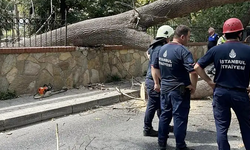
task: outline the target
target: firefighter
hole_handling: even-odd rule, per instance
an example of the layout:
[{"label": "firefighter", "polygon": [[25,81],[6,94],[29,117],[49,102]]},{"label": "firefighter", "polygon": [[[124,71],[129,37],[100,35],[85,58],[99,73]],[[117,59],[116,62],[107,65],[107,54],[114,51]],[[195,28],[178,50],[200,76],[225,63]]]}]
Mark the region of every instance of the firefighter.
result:
[{"label": "firefighter", "polygon": [[[218,39],[217,44],[218,45],[222,44],[226,42],[225,34],[224,34]],[[216,72],[214,65],[211,65],[213,66],[209,69],[207,73],[210,74],[215,75],[215,70]]]},{"label": "firefighter", "polygon": [[[157,111],[158,118],[160,114],[160,93],[155,91],[154,90],[154,83],[153,78],[151,72],[151,67],[153,61],[154,63],[155,59],[157,59],[160,48],[165,44],[169,42],[170,38],[173,34],[174,33],[174,29],[171,27],[167,25],[163,25],[157,30],[157,34],[154,41],[153,41],[148,50],[147,53],[149,57],[149,63],[145,82],[148,96],[148,101],[144,119],[144,126],[143,135],[146,136],[158,137],[158,132],[153,129],[152,122],[153,119],[156,111]],[[174,127],[170,126],[169,125],[170,131],[174,130],[172,128]]]},{"label": "firefighter", "polygon": [[[214,89],[213,98],[213,111],[215,122],[217,134],[217,142],[219,150],[230,150],[230,146],[228,140],[227,133],[230,125],[231,119],[231,108],[233,109],[237,117],[239,124],[244,145],[245,145],[246,150],[250,150],[250,103],[248,95],[249,78],[250,70],[250,46],[247,45],[240,42],[242,35],[244,29],[242,23],[239,19],[235,18],[230,18],[224,22],[223,29],[223,33],[227,39],[226,43],[217,46],[212,48],[201,58],[200,58],[195,67],[196,72]],[[216,71],[215,76],[213,81],[208,77],[204,71],[205,67],[211,63],[215,63],[214,64]]]},{"label": "firefighter", "polygon": [[173,41],[165,45],[160,49],[158,57],[159,57],[159,61],[156,61],[153,65],[152,72],[158,72],[157,74],[161,76],[161,83],[159,83],[156,77],[158,75],[153,75],[155,85],[154,87],[156,91],[161,91],[161,112],[159,124],[158,144],[160,149],[166,149],[168,136],[168,127],[173,115],[174,125],[174,132],[176,143],[176,150],[191,150],[187,146],[185,140],[187,128],[189,109],[190,111],[190,95],[194,93],[198,77],[194,70],[194,61],[193,57],[191,53],[184,45],[186,45],[190,38],[190,28],[184,25],[179,25],[174,32],[174,36]]}]

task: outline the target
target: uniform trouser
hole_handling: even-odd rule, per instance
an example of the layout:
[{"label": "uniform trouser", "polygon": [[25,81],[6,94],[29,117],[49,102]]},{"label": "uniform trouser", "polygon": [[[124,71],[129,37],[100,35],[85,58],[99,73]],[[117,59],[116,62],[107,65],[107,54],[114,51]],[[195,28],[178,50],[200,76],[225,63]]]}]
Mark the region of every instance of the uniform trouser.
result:
[{"label": "uniform trouser", "polygon": [[184,93],[186,94],[182,95],[181,96],[180,90],[177,89],[163,94],[161,94],[161,112],[159,124],[158,141],[160,143],[166,143],[168,136],[169,130],[168,132],[168,127],[171,121],[173,115],[174,127],[174,133],[176,142],[176,146],[177,148],[181,148],[186,147],[186,145],[185,140],[187,127],[189,110],[190,110],[190,91]]},{"label": "uniform trouser", "polygon": [[144,130],[149,130],[153,128],[152,125],[152,121],[155,115],[156,110],[157,112],[158,118],[160,114],[160,93],[158,93],[151,88],[147,87],[148,101],[146,110],[144,120]]},{"label": "uniform trouser", "polygon": [[218,87],[214,89],[213,102],[213,110],[215,121],[217,133],[217,139],[218,149],[221,150],[230,150],[230,146],[228,140],[227,134],[229,126],[230,126],[231,118],[231,108],[233,109],[236,115],[239,122],[242,137],[246,150],[250,150],[250,103],[249,98],[247,92],[237,91]]}]

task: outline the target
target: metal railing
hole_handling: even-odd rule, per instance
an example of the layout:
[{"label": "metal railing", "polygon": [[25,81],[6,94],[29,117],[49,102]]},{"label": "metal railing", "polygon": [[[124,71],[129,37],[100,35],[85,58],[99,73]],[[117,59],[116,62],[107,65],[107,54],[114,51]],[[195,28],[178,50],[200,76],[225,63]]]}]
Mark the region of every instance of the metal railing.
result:
[{"label": "metal railing", "polygon": [[[18,17],[13,15],[14,16],[9,17],[4,19],[6,20],[2,22],[1,26],[6,28],[5,29],[1,28],[0,29],[0,47],[28,47],[33,46],[37,47],[42,46],[53,46],[58,45],[58,44],[67,46],[67,19],[63,20],[55,19],[52,14],[47,18],[39,18],[28,16],[22,15],[22,17]],[[1,14],[0,17],[1,19]]]}]

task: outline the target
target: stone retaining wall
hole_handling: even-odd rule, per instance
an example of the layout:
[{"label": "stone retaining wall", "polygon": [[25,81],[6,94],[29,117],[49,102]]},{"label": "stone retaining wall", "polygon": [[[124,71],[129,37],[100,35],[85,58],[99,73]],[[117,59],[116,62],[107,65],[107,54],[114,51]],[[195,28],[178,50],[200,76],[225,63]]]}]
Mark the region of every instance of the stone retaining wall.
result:
[{"label": "stone retaining wall", "polygon": [[32,53],[10,54],[0,54],[0,84],[1,82],[0,91],[6,91],[7,89],[14,90],[19,94],[28,94],[35,93],[38,87],[50,83],[54,86],[55,89],[59,89],[65,86],[69,88],[76,87],[83,85],[85,86],[91,83],[105,82],[112,79],[112,77],[129,78],[132,76],[142,76],[147,69],[148,61],[144,52],[136,50],[106,50],[84,49],[78,48],[78,50],[70,52],[44,52]]},{"label": "stone retaining wall", "polygon": [[196,61],[203,56],[204,56],[205,52],[206,54],[207,48],[207,43],[205,42],[200,42],[198,43],[189,43],[189,45],[187,47],[191,52],[193,55],[194,60]]},{"label": "stone retaining wall", "polygon": [[[23,94],[34,94],[39,86],[50,83],[54,86],[54,89],[60,89],[63,87],[73,88],[81,86],[86,86],[90,83],[95,83],[106,82],[115,78],[129,78],[144,75],[147,69],[148,64],[148,60],[145,52],[132,49],[127,49],[123,47],[117,47],[113,46],[100,49],[81,48],[71,47],[61,47],[39,48],[32,48],[0,49],[0,92],[4,92],[8,89],[16,91],[18,95]],[[206,50],[206,46],[201,46],[188,46],[196,60],[204,54]]]}]

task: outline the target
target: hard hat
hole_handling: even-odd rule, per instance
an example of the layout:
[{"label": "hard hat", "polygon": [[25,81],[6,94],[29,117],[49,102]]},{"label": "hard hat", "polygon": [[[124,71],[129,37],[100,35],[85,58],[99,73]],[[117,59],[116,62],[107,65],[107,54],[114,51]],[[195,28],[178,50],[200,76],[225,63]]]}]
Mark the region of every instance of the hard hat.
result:
[{"label": "hard hat", "polygon": [[224,22],[223,29],[223,33],[230,33],[244,30],[242,22],[237,18],[231,18],[229,19]]},{"label": "hard hat", "polygon": [[155,38],[169,38],[170,36],[174,34],[174,29],[168,25],[164,25],[162,26],[157,30],[157,34]]}]

